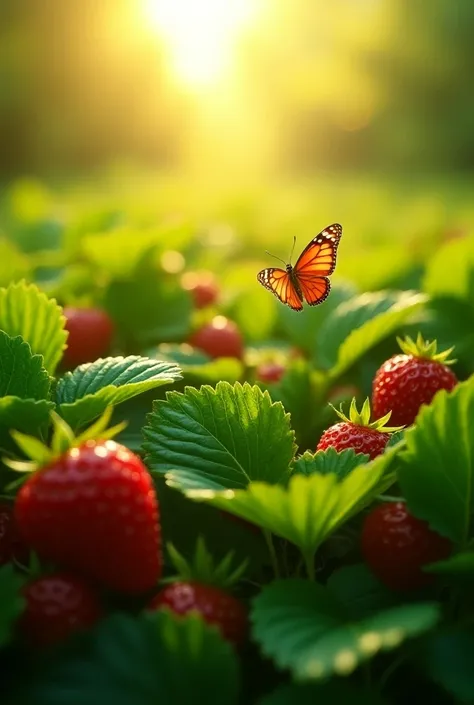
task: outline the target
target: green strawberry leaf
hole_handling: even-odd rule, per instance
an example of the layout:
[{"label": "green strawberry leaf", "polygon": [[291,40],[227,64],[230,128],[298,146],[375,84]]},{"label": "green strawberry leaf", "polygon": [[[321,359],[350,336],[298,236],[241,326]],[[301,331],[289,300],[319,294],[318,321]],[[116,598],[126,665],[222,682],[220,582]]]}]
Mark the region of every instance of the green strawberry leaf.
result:
[{"label": "green strawberry leaf", "polygon": [[474,651],[474,631],[470,629],[460,629],[438,634],[426,642],[420,656],[420,660],[429,677],[444,688],[448,692],[455,696],[457,702],[473,703],[474,699],[474,673],[472,665],[472,655]]},{"label": "green strawberry leaf", "polygon": [[49,669],[43,669],[32,683],[25,686],[22,702],[26,705],[50,705],[66,702],[70,705],[83,705],[87,702],[100,703],[104,705],[156,705],[161,702],[176,705],[201,705],[204,696],[207,705],[237,705],[239,693],[237,660],[231,646],[221,639],[216,628],[209,627],[198,615],[177,618],[166,611],[160,611],[150,615],[143,615],[135,619],[123,614],[112,616],[100,623],[96,629],[87,636],[77,653],[65,654],[54,659]]},{"label": "green strawberry leaf", "polygon": [[299,348],[312,356],[316,355],[319,364],[320,361],[320,346],[323,340],[322,332],[326,320],[331,316],[333,311],[341,304],[352,299],[356,296],[356,290],[351,282],[339,282],[332,285],[331,293],[324,305],[312,308],[307,306],[296,316],[292,310],[286,306],[278,306],[280,326],[287,337]]},{"label": "green strawberry leaf", "polygon": [[399,601],[399,597],[387,589],[372,573],[365,564],[361,563],[342,567],[332,573],[327,582],[327,586],[345,607],[348,614],[353,618],[358,619],[363,618],[377,611],[396,605]]},{"label": "green strawberry leaf", "polygon": [[136,356],[110,357],[81,365],[72,372],[66,373],[59,381],[56,388],[56,400],[59,414],[74,428],[79,428],[98,416],[110,405],[117,405],[138,395],[166,384],[170,384],[181,378],[180,368],[176,365]]},{"label": "green strawberry leaf", "polygon": [[153,471],[167,476],[169,482],[180,489],[219,490],[246,487],[252,480],[260,480],[272,483],[285,482],[289,475],[289,464],[294,454],[294,435],[289,426],[289,418],[280,403],[272,403],[269,394],[250,384],[219,382],[215,389],[205,385],[198,390],[187,386],[185,393],[169,392],[165,400],[157,400],[144,431],[145,441],[143,447],[148,467]]},{"label": "green strawberry leaf", "polygon": [[[434,255],[427,265],[423,286],[424,291],[431,295],[438,296],[451,296],[469,300],[474,302],[474,244],[471,237],[452,241],[436,249]],[[456,276],[446,276],[446,272],[455,272]]]},{"label": "green strawberry leaf", "polygon": [[467,552],[462,552],[454,555],[445,560],[430,564],[423,567],[423,570],[430,573],[434,573],[444,575],[474,577],[474,551],[469,551]]},{"label": "green strawberry leaf", "polygon": [[290,414],[292,427],[295,431],[297,444],[300,448],[304,448],[313,443],[316,436],[316,431],[321,409],[321,402],[318,394],[317,383],[312,374],[311,369],[307,361],[299,359],[291,362],[288,366],[283,376],[279,382],[268,386],[268,391],[273,401],[281,401],[286,412]]},{"label": "green strawberry leaf", "polygon": [[29,345],[21,336],[11,337],[4,332],[0,330],[0,358],[2,363],[0,369],[0,397],[15,396],[25,399],[33,399],[38,400],[49,396],[50,378],[47,372],[42,366],[43,359],[40,354],[34,355]]},{"label": "green strawberry leaf", "polygon": [[46,400],[20,399],[22,398],[11,396],[0,398],[0,449],[19,451],[11,438],[10,431],[14,429],[26,434],[37,436],[41,436],[42,430],[47,428],[50,422],[50,411],[54,408],[54,404]]},{"label": "green strawberry leaf", "polygon": [[237,324],[246,341],[251,342],[263,341],[269,338],[272,332],[278,316],[277,303],[274,297],[269,296],[265,289],[253,287],[241,293],[231,308],[229,315]]},{"label": "green strawberry leaf", "polygon": [[335,680],[325,683],[317,683],[313,682],[303,683],[294,683],[281,686],[275,691],[259,700],[257,705],[328,705],[328,703],[341,703],[349,705],[383,705],[384,702],[376,692],[366,690],[340,680]]},{"label": "green strawberry leaf", "polygon": [[14,625],[17,619],[20,615],[24,606],[24,600],[21,596],[20,592],[23,582],[11,564],[7,564],[0,568],[0,647],[4,646],[9,640],[13,632]]},{"label": "green strawberry leaf", "polygon": [[357,467],[366,464],[370,458],[367,454],[357,453],[352,449],[348,449],[338,452],[333,448],[329,448],[324,451],[319,451],[314,454],[308,451],[296,459],[293,466],[293,473],[300,473],[304,475],[311,475],[315,473],[324,474],[328,474],[332,473],[342,479],[351,473]]},{"label": "green strawberry leaf", "polygon": [[409,508],[416,516],[427,521],[432,528],[461,546],[465,546],[472,534],[472,518],[474,510],[474,436],[471,431],[474,420],[474,376],[460,384],[451,392],[439,391],[430,405],[421,408],[414,427],[405,432],[406,449],[400,455],[400,465],[398,469],[398,479]]},{"label": "green strawberry leaf", "polygon": [[189,293],[183,290],[179,283],[158,271],[150,269],[150,271],[139,272],[132,280],[121,281],[117,280],[111,282],[106,290],[104,298],[104,306],[114,321],[120,341],[129,348],[163,342],[178,341],[184,339],[190,331],[191,325],[192,302]]},{"label": "green strawberry leaf", "polygon": [[[307,476],[300,473],[294,474],[286,487],[281,485],[270,485],[264,482],[251,482],[245,490],[214,491],[210,490],[188,489],[186,495],[197,501],[205,501],[246,520],[289,541],[298,547],[309,564],[319,546],[340,526],[351,517],[373,501],[377,495],[384,491],[394,482],[395,474],[392,470],[392,464],[399,449],[395,447],[374,460],[355,469],[342,480],[337,475],[316,473]],[[169,484],[176,485],[174,473],[167,475]]]},{"label": "green strawberry leaf", "polygon": [[27,257],[17,249],[16,244],[0,236],[0,286],[7,286],[10,282],[21,279],[23,277],[27,277],[30,272],[30,263]]},{"label": "green strawberry leaf", "polygon": [[300,680],[324,679],[334,674],[347,675],[354,671],[361,663],[370,659],[378,652],[397,648],[405,639],[416,636],[431,629],[440,618],[440,607],[435,603],[412,603],[384,610],[356,621],[346,615],[344,607],[330,589],[314,582],[296,579],[277,581],[264,588],[254,600],[251,617],[253,624],[253,639],[259,643],[264,655],[273,659],[280,669],[290,669],[294,677]]},{"label": "green strawberry leaf", "polygon": [[61,309],[53,299],[49,299],[34,285],[21,282],[0,289],[0,328],[11,337],[21,336],[30,345],[32,352],[43,356],[43,366],[52,376],[62,356],[68,333],[64,330],[65,320]]},{"label": "green strawberry leaf", "polygon": [[331,363],[330,375],[332,379],[338,378],[343,374],[372,348],[383,340],[396,332],[404,322],[421,309],[428,300],[425,295],[414,292],[379,292],[372,294],[365,294],[358,299],[341,305],[332,318],[328,320],[324,331],[324,338],[331,347],[327,352],[327,358]]}]

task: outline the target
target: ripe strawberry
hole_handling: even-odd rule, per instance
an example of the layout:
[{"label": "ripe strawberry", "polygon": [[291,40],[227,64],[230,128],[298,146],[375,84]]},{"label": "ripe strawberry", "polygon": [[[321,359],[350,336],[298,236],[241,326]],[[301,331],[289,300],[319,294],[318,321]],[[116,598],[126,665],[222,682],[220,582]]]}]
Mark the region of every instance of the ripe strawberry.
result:
[{"label": "ripe strawberry", "polygon": [[248,619],[247,610],[241,602],[228,592],[228,588],[240,578],[246,566],[246,562],[240,566],[230,574],[228,573],[232,557],[230,553],[215,567],[212,558],[206,549],[202,539],[198,539],[194,562],[191,567],[172,545],[168,546],[170,557],[180,573],[180,579],[175,579],[149,602],[148,609],[152,610],[168,608],[180,616],[195,611],[209,624],[217,626],[224,638],[238,647],[246,639],[248,628]]},{"label": "ripe strawberry", "polygon": [[0,503],[0,566],[15,560],[23,564],[28,564],[29,551],[20,538],[14,517],[13,506],[5,500]]},{"label": "ripe strawberry", "polygon": [[204,351],[213,358],[224,357],[235,357],[240,359],[243,354],[243,343],[241,334],[236,324],[223,316],[216,316],[209,322],[195,332],[191,337],[189,341],[191,345]]},{"label": "ripe strawberry", "polygon": [[410,514],[404,502],[389,502],[378,506],[367,516],[362,530],[361,545],[363,556],[374,574],[392,590],[407,591],[421,588],[433,582],[435,576],[422,572],[422,566],[447,558],[451,554],[452,546],[450,541],[429,528],[427,523],[416,518]]},{"label": "ripe strawberry", "polygon": [[22,592],[26,602],[26,607],[19,623],[19,629],[26,641],[31,645],[37,647],[49,646],[62,641],[74,632],[90,627],[99,620],[102,615],[102,609],[98,597],[93,589],[81,579],[65,573],[57,573],[40,577],[26,585]]},{"label": "ripe strawberry", "polygon": [[219,287],[214,276],[211,272],[186,272],[181,279],[183,288],[191,293],[196,308],[200,309],[215,303],[219,296]]},{"label": "ripe strawberry", "polygon": [[80,364],[93,361],[102,356],[106,355],[109,351],[114,331],[113,322],[105,311],[95,308],[82,308],[66,307],[63,312],[66,318],[65,328],[69,333],[67,341],[67,347],[64,353],[62,364],[68,368],[73,368]]},{"label": "ripe strawberry", "polygon": [[380,367],[373,380],[372,399],[373,410],[376,415],[383,415],[391,411],[391,419],[393,423],[407,425],[413,424],[421,406],[430,403],[437,392],[442,389],[451,390],[457,385],[457,378],[448,366],[454,362],[447,359],[453,348],[441,353],[436,353],[437,345],[436,341],[427,344],[419,334],[416,343],[408,337],[403,341],[397,337],[398,343],[403,353],[393,356]]},{"label": "ripe strawberry", "polygon": [[[158,502],[150,475],[141,460],[126,448],[110,440],[98,441],[87,438],[87,432],[76,441],[77,445],[54,457],[28,478],[17,494],[15,506],[15,517],[23,539],[43,559],[57,564],[85,576],[109,589],[132,594],[140,593],[152,588],[160,578],[162,568]],[[14,433],[15,440],[27,453],[29,448],[28,438],[18,433]],[[98,432],[98,421],[90,430],[89,435]],[[53,437],[52,448],[59,448],[59,441]],[[49,448],[43,447],[43,458]],[[62,425],[57,423],[58,435]],[[109,436],[116,429],[108,430]]]},{"label": "ripe strawberry", "polygon": [[263,362],[257,367],[256,372],[256,377],[261,381],[270,383],[279,381],[283,375],[285,371],[285,366],[280,363],[276,362]]},{"label": "ripe strawberry", "polygon": [[319,451],[332,447],[338,452],[351,447],[358,453],[368,454],[372,460],[383,452],[392,432],[400,430],[400,427],[385,427],[390,418],[390,413],[370,424],[370,404],[368,399],[364,402],[361,412],[357,411],[355,398],[353,398],[350,408],[349,419],[340,411],[334,409],[342,421],[330,427],[323,434],[315,450]]}]

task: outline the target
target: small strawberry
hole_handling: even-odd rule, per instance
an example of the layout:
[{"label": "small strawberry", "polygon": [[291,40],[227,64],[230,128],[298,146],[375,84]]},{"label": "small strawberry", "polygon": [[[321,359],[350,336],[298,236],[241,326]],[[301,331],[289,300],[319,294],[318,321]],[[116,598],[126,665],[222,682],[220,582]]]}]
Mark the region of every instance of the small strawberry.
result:
[{"label": "small strawberry", "polygon": [[189,341],[191,345],[203,351],[213,358],[228,357],[242,358],[243,352],[243,340],[237,324],[223,316],[214,316],[212,320],[194,332]]},{"label": "small strawberry", "polygon": [[131,594],[141,593],[154,587],[161,574],[159,511],[158,502],[150,474],[140,459],[126,448],[110,440],[93,440],[108,437],[122,427],[104,430],[112,409],[76,440],[63,419],[52,414],[55,426],[52,444],[52,451],[38,441],[17,432],[11,432],[17,443],[27,455],[40,458],[39,469],[28,478],[17,494],[15,506],[15,517],[23,539],[43,559],[83,575],[109,589]]},{"label": "small strawberry", "polygon": [[428,524],[411,515],[403,501],[380,504],[365,519],[361,539],[361,549],[366,562],[376,576],[389,588],[396,591],[408,591],[421,588],[433,582],[434,576],[423,572],[422,566],[445,559],[450,555],[452,548],[451,542],[431,529]]},{"label": "small strawberry", "polygon": [[62,363],[64,367],[73,368],[83,363],[91,362],[108,353],[112,341],[114,330],[113,322],[107,312],[97,308],[84,308],[66,307],[63,312],[66,319],[65,327],[68,332],[67,347],[64,353]]},{"label": "small strawberry", "polygon": [[248,629],[248,619],[247,610],[241,602],[227,591],[239,578],[245,569],[247,562],[241,565],[230,574],[229,571],[233,553],[229,553],[216,567],[202,540],[198,539],[193,565],[191,567],[179,552],[169,543],[168,547],[169,555],[179,573],[179,579],[172,578],[170,583],[149,602],[148,609],[153,610],[167,608],[179,615],[195,612],[199,613],[207,623],[217,626],[224,638],[238,647],[245,639]]},{"label": "small strawberry", "polygon": [[95,591],[81,579],[65,573],[56,573],[37,578],[23,588],[23,593],[26,603],[25,610],[20,619],[19,628],[22,635],[29,645],[36,647],[41,647],[53,645],[62,641],[74,632],[89,628],[102,617],[102,609],[99,599]]},{"label": "small strawberry", "polygon": [[192,295],[195,307],[200,309],[210,305],[216,303],[219,297],[219,287],[215,278],[212,272],[188,272],[183,275],[181,280],[183,288],[188,291]]},{"label": "small strawberry", "polygon": [[407,425],[413,424],[421,406],[425,404],[430,404],[436,393],[442,389],[451,390],[457,385],[457,378],[448,366],[454,362],[448,358],[453,348],[440,353],[436,353],[437,347],[436,341],[429,343],[425,342],[419,333],[415,343],[409,336],[404,340],[396,338],[403,354],[397,354],[385,362],[378,370],[373,381],[372,396],[372,403],[375,415],[383,415],[391,411],[391,419],[393,423]]},{"label": "small strawberry", "polygon": [[278,382],[281,379],[285,372],[286,368],[283,364],[275,361],[269,361],[267,362],[263,362],[257,367],[256,372],[256,376],[258,380],[268,383]]},{"label": "small strawberry", "polygon": [[330,427],[323,433],[316,449],[318,451],[332,447],[338,452],[351,447],[358,453],[368,454],[372,460],[383,452],[392,432],[400,430],[401,427],[385,427],[390,418],[390,413],[375,421],[370,422],[371,413],[369,400],[366,398],[360,414],[357,410],[355,398],[353,398],[350,408],[349,418],[340,411],[333,409],[343,421]]}]

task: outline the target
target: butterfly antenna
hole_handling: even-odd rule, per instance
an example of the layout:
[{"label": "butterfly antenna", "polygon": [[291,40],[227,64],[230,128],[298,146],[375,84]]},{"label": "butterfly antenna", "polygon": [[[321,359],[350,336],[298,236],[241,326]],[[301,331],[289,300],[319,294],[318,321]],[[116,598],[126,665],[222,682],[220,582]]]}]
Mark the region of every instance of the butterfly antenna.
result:
[{"label": "butterfly antenna", "polygon": [[286,268],[286,262],[282,259],[274,255],[268,251],[264,251],[270,256],[273,257],[283,263],[285,266]]},{"label": "butterfly antenna", "polygon": [[292,249],[290,255],[289,261],[291,264],[291,261],[294,251],[296,243],[296,236],[295,234]]}]

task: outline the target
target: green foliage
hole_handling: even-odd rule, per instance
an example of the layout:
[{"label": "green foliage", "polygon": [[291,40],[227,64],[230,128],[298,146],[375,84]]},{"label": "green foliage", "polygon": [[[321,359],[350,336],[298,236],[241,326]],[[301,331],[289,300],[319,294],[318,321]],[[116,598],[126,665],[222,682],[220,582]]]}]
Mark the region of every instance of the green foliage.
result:
[{"label": "green foliage", "polygon": [[[332,378],[337,378],[348,370],[374,346],[397,331],[404,322],[423,307],[427,300],[424,295],[410,292],[406,292],[397,295],[388,293],[382,296],[382,291],[380,295],[373,294],[375,301],[362,302],[362,306],[358,309],[353,301],[347,307],[346,311],[339,312],[339,321],[335,311],[333,331],[325,331],[325,339],[331,340],[331,344],[341,336],[342,331],[351,330],[341,341],[337,349],[337,359],[327,357],[333,360],[330,374]],[[368,294],[361,297],[363,299],[372,296]]]},{"label": "green foliage", "polygon": [[344,606],[348,615],[355,619],[363,618],[377,611],[391,607],[398,603],[399,597],[388,590],[384,585],[379,582],[365,564],[361,563],[342,567],[332,573],[327,582],[328,587]]},{"label": "green foliage", "polygon": [[54,300],[50,300],[35,286],[21,282],[17,284],[12,284],[7,288],[0,289],[0,329],[7,333],[11,337],[21,336],[30,345],[32,352],[43,356],[43,366],[49,373],[53,374],[62,356],[67,334],[64,330],[65,319],[60,308]]},{"label": "green foliage", "polygon": [[368,694],[367,691],[341,681],[333,681],[326,683],[311,683],[293,684],[282,686],[270,695],[266,696],[259,701],[257,705],[315,705],[319,703],[323,705],[331,703],[350,703],[350,705],[383,705],[382,699],[375,693]]},{"label": "green foliage", "polygon": [[166,400],[156,400],[148,425],[144,428],[146,462],[152,471],[167,475],[169,482],[182,489],[219,490],[246,487],[249,482],[260,480],[273,483],[285,481],[289,474],[289,464],[294,454],[293,435],[289,427],[289,420],[280,403],[272,403],[268,394],[261,391],[258,387],[245,384],[221,382],[214,389],[205,385],[199,390],[187,387],[184,394],[175,392],[168,393]]},{"label": "green foliage", "polygon": [[460,384],[450,393],[439,391],[431,404],[421,409],[414,427],[405,432],[406,450],[400,454],[400,466],[398,470],[398,479],[409,508],[416,516],[429,522],[431,527],[461,546],[465,546],[472,535],[472,519],[474,508],[474,442],[471,430],[474,419],[474,377]]},{"label": "green foliage", "polygon": [[277,581],[264,588],[253,604],[252,617],[254,638],[260,645],[265,655],[273,658],[280,669],[289,668],[294,676],[300,680],[324,679],[333,674],[346,675],[351,673],[363,662],[370,659],[381,650],[395,649],[407,638],[414,637],[432,628],[441,616],[437,603],[412,603],[381,611],[357,621],[348,618],[342,605],[330,590],[314,582],[293,579],[284,581]]},{"label": "green foliage", "polygon": [[110,405],[117,405],[137,395],[175,381],[181,378],[180,368],[174,364],[151,360],[137,356],[99,359],[95,362],[82,365],[72,372],[67,373],[58,381],[55,397],[59,412],[64,419],[74,428],[80,427],[98,416]]},{"label": "green foliage", "polygon": [[177,618],[164,611],[150,615],[143,615],[136,619],[123,614],[110,617],[99,625],[75,653],[60,658],[26,687],[22,702],[26,705],[47,705],[65,703],[66,692],[68,705],[82,705],[88,701],[105,705],[155,705],[160,702],[181,705],[200,705],[204,692],[208,705],[236,705],[238,701],[238,666],[232,648],[221,639],[215,628],[208,627],[199,616],[194,615],[184,618]]},{"label": "green foliage", "polygon": [[474,699],[474,675],[472,665],[472,655],[474,651],[474,631],[470,629],[461,629],[439,634],[428,640],[420,656],[422,662],[429,677],[442,686],[459,701],[465,703],[471,703]]},{"label": "green foliage", "polygon": [[11,337],[4,332],[0,330],[0,357],[1,361],[0,374],[0,397],[15,396],[25,399],[32,399],[39,400],[48,396],[50,385],[50,378],[47,372],[42,366],[43,359],[41,355],[32,353],[29,344],[25,342],[21,336]]},{"label": "green foliage", "polygon": [[[474,244],[472,239],[461,239],[446,243],[436,251],[428,264],[423,284],[424,290],[432,296],[450,296],[469,301],[474,307]],[[446,276],[447,271],[454,274]]]},{"label": "green foliage", "polygon": [[182,340],[191,330],[191,302],[189,294],[183,290],[175,279],[150,267],[150,269],[137,270],[134,278],[129,280],[112,280],[105,291],[103,304],[116,325],[122,345],[127,348],[148,345],[161,342],[172,342]]},{"label": "green foliage", "polygon": [[[315,473],[310,475],[294,474],[286,487],[281,485],[273,485],[263,482],[251,482],[245,490],[184,489],[193,500],[209,502],[215,506],[250,522],[289,541],[298,547],[305,558],[308,571],[312,573],[312,560],[317,549],[333,532],[353,515],[372,502],[374,498],[393,483],[394,477],[391,467],[398,448],[395,447],[370,463],[358,467],[341,480],[337,475]],[[170,483],[177,484],[170,473]]]},{"label": "green foliage", "polygon": [[11,565],[5,565],[0,568],[0,648],[4,646],[10,639],[16,621],[23,610],[24,604],[24,600],[19,593],[23,582]]},{"label": "green foliage", "polygon": [[6,396],[0,399],[0,447],[4,449],[12,449],[12,441],[10,435],[12,429],[37,436],[42,434],[49,424],[49,416],[50,412],[54,407],[54,403],[44,400],[22,399],[18,397]]},{"label": "green foliage", "polygon": [[348,449],[338,452],[333,448],[328,448],[327,450],[314,453],[306,452],[301,456],[297,458],[293,466],[293,472],[305,475],[311,475],[315,473],[322,474],[334,474],[341,479],[345,478],[348,475],[358,466],[366,464],[369,460],[369,456],[361,453],[357,453],[352,449]]}]

